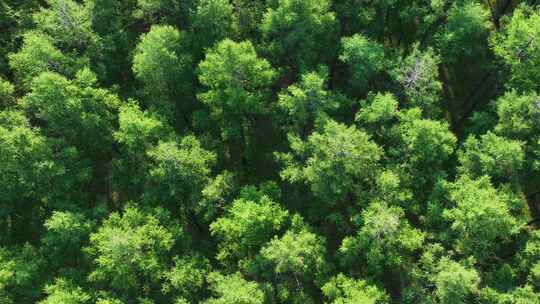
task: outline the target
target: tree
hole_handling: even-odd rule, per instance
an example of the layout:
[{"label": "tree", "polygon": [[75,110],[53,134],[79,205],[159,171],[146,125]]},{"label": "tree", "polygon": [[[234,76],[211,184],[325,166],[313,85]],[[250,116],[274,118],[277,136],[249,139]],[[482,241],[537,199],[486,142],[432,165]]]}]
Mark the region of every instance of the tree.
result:
[{"label": "tree", "polygon": [[198,48],[195,52],[200,52],[201,54],[195,58],[198,58],[202,57],[202,53],[205,50],[212,47],[217,43],[227,38],[232,39],[235,37],[238,30],[236,17],[234,12],[235,6],[228,1],[222,0],[204,0],[199,2],[195,11],[191,16],[192,28],[192,37],[195,41],[196,47]]},{"label": "tree", "polygon": [[77,286],[73,283],[68,280],[61,278],[56,279],[54,283],[46,286],[45,291],[48,295],[46,299],[38,303],[42,304],[79,304],[90,303],[91,296],[80,287]]},{"label": "tree", "polygon": [[206,59],[199,64],[199,79],[205,90],[198,95],[199,100],[207,106],[210,113],[210,119],[218,126],[223,140],[227,143],[229,150],[236,146],[240,151],[229,151],[229,154],[236,154],[245,160],[248,146],[250,126],[255,123],[254,118],[258,115],[262,115],[269,112],[268,100],[271,86],[276,76],[276,72],[266,60],[258,57],[253,46],[249,41],[237,42],[225,39],[212,48],[206,55]]},{"label": "tree", "polygon": [[121,300],[113,298],[107,297],[105,298],[101,298],[97,300],[96,304],[123,304],[123,302]]},{"label": "tree", "polygon": [[113,126],[116,119],[115,115],[120,102],[118,97],[106,89],[98,88],[96,75],[88,69],[81,69],[73,80],[67,79],[62,75],[51,72],[42,73],[33,81],[31,92],[25,96],[24,101],[25,107],[39,119],[46,123],[44,130],[46,135],[61,137],[79,150],[89,159],[104,159],[111,151]]},{"label": "tree", "polygon": [[320,286],[326,278],[329,266],[326,261],[326,244],[324,238],[312,232],[306,227],[295,227],[285,233],[281,238],[275,237],[261,250],[262,264],[268,265],[264,274],[268,276],[272,275],[277,282],[277,293],[280,301],[296,303],[312,303],[312,298],[310,294],[316,290],[315,286]]},{"label": "tree", "polygon": [[116,111],[120,101],[116,95],[105,89],[98,88],[96,76],[93,72],[86,68],[77,72],[76,77],[70,80],[59,74],[52,72],[45,72],[36,77],[32,83],[31,92],[26,95],[22,101],[24,108],[33,114],[33,118],[44,126],[41,130],[44,135],[53,138],[57,138],[61,142],[65,142],[70,149],[64,152],[66,156],[70,155],[70,160],[79,155],[78,159],[83,165],[84,170],[76,171],[80,179],[90,179],[94,188],[93,196],[98,194],[108,195],[106,180],[103,176],[106,174],[107,161],[112,152],[112,134],[116,118]]},{"label": "tree", "polygon": [[183,3],[177,0],[136,0],[137,9],[134,13],[135,17],[144,19],[149,23],[172,23],[172,24],[181,22],[183,18],[187,17],[187,12],[195,1],[187,1]]},{"label": "tree", "polygon": [[207,282],[207,278],[210,274],[211,266],[208,260],[202,256],[196,255],[179,258],[175,256],[174,261],[174,265],[168,272],[164,274],[165,282],[162,287],[163,293],[171,293],[175,295],[177,299],[190,299],[190,302],[195,303],[196,299],[200,299],[203,288]]},{"label": "tree", "polygon": [[4,206],[17,199],[24,196],[38,200],[46,193],[46,184],[38,183],[40,180],[45,181],[61,174],[62,168],[55,164],[53,156],[53,150],[51,144],[44,137],[40,136],[38,130],[31,128],[28,121],[20,112],[10,111],[2,111],[0,114],[0,146],[2,158],[2,177],[1,182],[3,194],[0,198],[3,202]]},{"label": "tree", "polygon": [[74,52],[86,53],[91,58],[97,59],[96,57],[100,55],[100,42],[98,37],[92,28],[92,17],[88,8],[84,5],[71,0],[46,0],[48,8],[43,8],[38,12],[34,14],[33,19],[37,27],[41,32],[45,33],[54,39],[54,43],[61,49],[69,53]]},{"label": "tree", "polygon": [[39,7],[40,3],[33,0],[23,0],[18,2],[0,1],[0,27],[4,29],[0,35],[0,73],[5,76],[9,74],[8,57],[7,55],[11,52],[15,51],[20,44],[20,34],[30,28],[29,23],[31,23],[32,15]]},{"label": "tree", "polygon": [[221,125],[224,138],[237,137],[241,134],[241,124],[248,119],[250,115],[261,114],[267,112],[266,100],[269,87],[275,77],[275,72],[266,60],[258,58],[254,48],[250,42],[236,42],[226,39],[218,44],[207,54],[206,58],[199,66],[199,80],[208,89],[199,95],[201,101],[209,106],[213,119]]},{"label": "tree", "polygon": [[176,241],[183,238],[182,229],[173,221],[169,219],[167,213],[159,209],[155,209],[150,212],[146,212],[133,206],[128,206],[120,213],[114,212],[106,219],[98,230],[90,235],[90,245],[84,250],[92,260],[95,269],[89,275],[89,281],[105,284],[122,296],[134,299],[138,295],[147,294],[152,286],[159,291],[159,282],[165,271],[166,260]]},{"label": "tree", "polygon": [[326,89],[326,70],[321,73],[310,72],[302,75],[299,83],[290,86],[279,94],[278,103],[278,107],[284,114],[284,119],[291,131],[306,137],[309,131],[314,127],[317,120],[325,117],[330,113],[338,108],[339,105]]},{"label": "tree", "polygon": [[120,155],[115,158],[113,162],[112,177],[115,188],[120,191],[128,197],[135,199],[139,198],[144,190],[145,185],[150,163],[147,153],[149,150],[157,146],[159,142],[173,137],[174,132],[162,116],[150,110],[142,111],[139,106],[134,100],[127,103],[119,107],[118,121],[119,123],[118,130],[113,133],[115,141],[119,147]]},{"label": "tree", "polygon": [[260,38],[261,34],[259,28],[265,11],[269,4],[265,1],[237,0],[231,0],[234,7],[235,18],[238,24],[237,29],[239,35],[242,39],[246,39],[251,38],[257,40]]},{"label": "tree", "polygon": [[496,189],[492,186],[487,177],[482,177],[478,179],[472,179],[468,176],[464,176],[451,185],[450,198],[453,204],[451,209],[446,209],[443,213],[444,218],[451,222],[451,229],[456,233],[455,246],[458,252],[476,257],[478,260],[483,262],[496,252],[502,243],[507,242],[518,232],[519,224],[510,212],[508,203],[505,196],[499,194]]},{"label": "tree", "polygon": [[144,89],[148,106],[153,106],[157,110],[163,113],[174,113],[175,110],[186,110],[188,105],[188,101],[176,99],[182,94],[190,92],[191,88],[191,78],[190,73],[192,57],[186,53],[185,33],[179,31],[172,26],[164,25],[153,25],[148,33],[142,35],[138,44],[137,44],[133,58],[133,64],[132,68],[136,78],[144,84]]},{"label": "tree", "polygon": [[280,232],[286,225],[288,220],[289,214],[267,196],[263,194],[258,200],[241,197],[235,200],[227,211],[226,214],[210,224],[210,230],[212,234],[218,238],[219,242],[217,259],[226,265],[234,269],[238,266],[242,267],[247,263],[256,255],[263,245]]},{"label": "tree", "polygon": [[54,45],[51,37],[39,32],[29,32],[24,35],[22,45],[20,49],[17,53],[13,53],[8,56],[10,68],[14,70],[17,81],[24,89],[28,90],[32,85],[33,79],[42,73],[47,71],[59,73],[66,76],[74,76],[76,71],[89,63],[87,58],[83,57],[79,57],[75,59],[65,55]]},{"label": "tree", "polygon": [[528,285],[524,285],[526,286],[516,288],[510,292],[502,293],[504,292],[499,292],[491,288],[486,288],[482,289],[480,296],[480,303],[519,303],[517,304],[526,303],[540,303],[540,294],[534,291],[532,287]]},{"label": "tree", "polygon": [[220,215],[221,215],[226,206],[232,201],[239,187],[236,177],[233,173],[225,170],[216,176],[210,179],[206,186],[202,191],[202,199],[199,201],[198,212],[202,216],[206,223],[210,223]]},{"label": "tree", "polygon": [[286,67],[294,72],[313,70],[319,64],[328,64],[335,54],[337,24],[334,13],[330,10],[331,2],[327,0],[318,1],[312,0],[303,1],[299,0],[277,0],[277,7],[268,9],[264,15],[260,27],[266,46],[268,54],[273,58],[272,63]]},{"label": "tree", "polygon": [[482,135],[478,138],[474,136],[470,136],[463,145],[463,149],[459,153],[460,171],[472,177],[480,177],[484,175],[490,176],[495,181],[517,181],[520,175],[524,162],[524,157],[523,145],[521,142],[504,138],[496,135],[489,130],[487,134]]},{"label": "tree", "polygon": [[426,166],[430,164],[435,168],[440,167],[443,161],[449,158],[453,151],[456,143],[456,137],[448,129],[448,124],[440,121],[424,119],[419,118],[418,112],[414,110],[405,113],[402,117],[402,122],[400,128],[402,131],[401,137],[410,156],[410,161],[414,164]]},{"label": "tree", "polygon": [[360,34],[356,34],[350,37],[341,38],[341,51],[339,59],[348,66],[350,75],[351,75],[350,85],[353,90],[363,92],[367,87],[371,78],[375,76],[385,68],[385,60],[384,47],[368,38]]},{"label": "tree", "polygon": [[443,22],[439,19],[444,17],[448,8],[448,2],[440,1],[435,1],[427,3],[419,1],[407,2],[388,0],[373,2],[366,5],[360,0],[344,0],[334,4],[334,8],[340,20],[342,32],[349,34],[362,32],[374,38],[386,40],[386,44],[395,48],[409,48],[412,43],[420,41],[427,38],[426,35],[432,34],[431,31]]},{"label": "tree", "polygon": [[0,187],[2,191],[0,198],[0,220],[4,233],[1,239],[6,242],[15,241],[11,237],[17,236],[18,241],[23,241],[34,236],[36,226],[41,226],[41,215],[34,212],[43,208],[64,208],[73,206],[75,202],[83,197],[79,192],[89,176],[88,168],[83,164],[77,163],[78,155],[76,150],[59,141],[45,137],[41,134],[39,129],[31,127],[29,121],[18,111],[1,111],[0,116],[0,177]]},{"label": "tree", "polygon": [[235,273],[227,276],[214,272],[209,275],[209,279],[212,293],[213,293],[213,297],[203,302],[205,304],[227,304],[231,303],[246,304],[263,304],[265,297],[264,293],[259,285],[254,282],[247,281],[242,277],[240,273]]},{"label": "tree", "polygon": [[205,150],[195,136],[185,136],[180,142],[172,141],[160,142],[154,147],[147,151],[147,155],[149,162],[146,182],[143,195],[146,200],[153,203],[159,203],[164,204],[176,212],[180,210],[183,215],[187,214],[195,208],[195,205],[201,197],[201,193],[210,176],[211,169],[215,161],[215,156],[212,152]]},{"label": "tree", "polygon": [[15,87],[9,82],[1,78],[0,79],[0,109],[4,109],[8,107],[13,105],[15,103],[15,99],[14,95]]},{"label": "tree", "polygon": [[485,49],[489,31],[491,26],[489,18],[491,13],[480,3],[469,1],[463,1],[463,3],[454,3],[448,12],[448,18],[443,28],[436,33],[434,37],[437,42],[443,61],[450,64],[454,63],[463,57],[481,56]]},{"label": "tree", "polygon": [[[412,282],[405,292],[404,303],[443,303],[447,304],[468,303],[485,303],[478,300],[481,292],[481,286],[490,284],[482,280],[486,279],[483,276],[481,281],[480,273],[475,266],[475,259],[471,257],[461,260],[455,260],[449,256],[454,254],[436,242],[427,246],[424,250],[413,271],[411,271],[412,277]],[[488,303],[500,303],[498,302],[485,302]]]},{"label": "tree", "polygon": [[[416,197],[420,198],[419,202],[427,198],[434,184],[440,179],[446,178],[448,165],[453,155],[457,141],[456,137],[449,129],[448,123],[444,121],[423,118],[422,109],[426,109],[427,105],[422,105],[422,108],[415,107],[399,111],[398,104],[392,94],[383,94],[369,95],[367,100],[362,103],[362,107],[356,116],[357,123],[368,130],[386,152],[385,163],[390,166],[393,172],[398,175],[402,185],[413,190]],[[409,206],[416,211],[422,207],[410,201]]]},{"label": "tree", "polygon": [[130,101],[119,108],[118,114],[119,128],[114,134],[115,140],[120,144],[126,148],[126,153],[143,152],[156,145],[159,141],[171,136],[173,131],[164,120],[156,113],[148,110],[144,111],[140,109],[140,107],[136,101]]},{"label": "tree", "polygon": [[540,155],[540,129],[535,122],[540,116],[540,109],[537,104],[538,98],[537,94],[520,94],[513,90],[506,93],[497,100],[496,107],[496,111],[498,118],[498,122],[493,129],[495,133],[511,140],[516,140],[521,142],[523,146],[525,161],[523,167],[525,176],[528,176],[528,180],[523,181],[522,183],[526,191],[535,191],[533,184],[537,181],[538,169],[540,164],[537,160],[538,155]]},{"label": "tree", "polygon": [[[344,239],[339,249],[340,257],[342,264],[353,272],[357,264],[357,260],[365,261],[365,266],[369,274],[382,277],[388,274],[389,280],[399,280],[402,284],[405,279],[404,275],[411,266],[413,255],[416,251],[420,249],[424,242],[425,234],[421,231],[412,227],[405,217],[405,213],[403,209],[399,207],[389,206],[382,202],[375,201],[369,205],[362,214],[362,225],[356,236],[349,236]],[[392,276],[398,276],[398,278],[389,278]]]},{"label": "tree", "polygon": [[439,263],[436,274],[433,280],[437,289],[436,289],[435,293],[441,304],[473,303],[472,296],[474,296],[478,291],[480,280],[478,273],[473,269],[464,267],[458,263],[443,257]]},{"label": "tree", "polygon": [[47,231],[42,239],[42,247],[44,255],[48,257],[48,259],[54,268],[69,267],[78,267],[82,259],[81,250],[83,246],[87,244],[89,236],[93,227],[93,223],[87,220],[83,214],[67,211],[63,212],[59,211],[54,211],[50,217],[45,221],[44,225]]},{"label": "tree", "polygon": [[533,231],[530,235],[525,245],[523,250],[520,254],[519,259],[519,270],[527,277],[527,281],[533,285],[533,286],[538,287],[540,280],[540,233],[537,231]]},{"label": "tree", "polygon": [[491,40],[491,46],[494,52],[506,66],[509,70],[509,74],[510,82],[508,83],[509,87],[524,92],[532,90],[538,90],[538,85],[540,78],[540,60],[538,40],[540,39],[540,14],[537,10],[521,4],[513,13],[511,17],[505,18],[504,23],[503,30],[492,35]]},{"label": "tree", "polygon": [[374,286],[370,285],[365,280],[354,280],[342,274],[338,274],[338,275],[330,279],[331,280],[322,287],[323,295],[333,304],[351,304],[355,303],[378,304],[389,303],[388,297],[385,293]]},{"label": "tree", "polygon": [[96,34],[91,34],[93,36],[98,36],[98,56],[94,60],[94,64],[99,65],[99,70],[104,72],[100,79],[104,84],[111,85],[120,82],[131,82],[131,62],[132,56],[125,56],[133,49],[132,40],[140,33],[135,33],[125,29],[135,20],[128,14],[133,10],[133,1],[123,2],[108,0],[84,0],[84,6],[85,14],[89,17],[91,24],[91,29]]},{"label": "tree", "polygon": [[495,131],[501,135],[513,139],[521,140],[525,142],[529,141],[534,142],[534,139],[540,134],[540,130],[534,122],[539,115],[540,117],[540,109],[537,104],[538,96],[535,94],[520,94],[513,90],[500,97],[497,102],[497,107],[496,109],[499,120],[498,124],[495,127]]},{"label": "tree", "polygon": [[372,183],[378,168],[378,162],[382,156],[382,149],[372,142],[369,135],[353,126],[348,126],[329,120],[324,125],[321,131],[317,131],[311,134],[305,142],[294,136],[289,137],[291,153],[278,154],[278,158],[285,164],[281,174],[282,179],[292,182],[302,182],[308,185],[315,196],[320,198],[330,205],[334,205],[346,199],[349,194],[360,194],[364,187]]},{"label": "tree", "polygon": [[439,68],[440,58],[436,55],[432,49],[428,49],[422,53],[416,46],[412,52],[403,60],[393,72],[395,78],[400,85],[400,89],[405,99],[402,103],[407,107],[418,107],[422,109],[425,117],[430,118],[438,118],[441,113],[440,101],[442,93],[442,84],[439,79]]},{"label": "tree", "polygon": [[400,113],[400,122],[396,127],[400,143],[393,147],[388,147],[388,154],[397,158],[395,162],[404,164],[405,174],[411,185],[418,195],[423,196],[429,191],[431,187],[438,179],[446,177],[445,164],[450,158],[454,151],[457,141],[456,137],[449,129],[449,125],[445,122],[434,120],[421,118],[421,113],[419,108],[415,108]]},{"label": "tree", "polygon": [[368,134],[372,135],[377,143],[381,145],[388,145],[395,141],[394,129],[393,127],[398,120],[399,113],[398,102],[393,94],[387,92],[383,93],[370,94],[365,100],[361,102],[361,109],[356,113],[355,118],[356,123],[362,128],[369,132]]},{"label": "tree", "polygon": [[28,244],[9,248],[5,247],[0,247],[0,301],[7,304],[25,302],[34,302],[40,297],[40,290],[34,288],[42,282],[43,278],[41,271],[43,260],[38,254],[34,247]]},{"label": "tree", "polygon": [[0,0],[0,304],[28,303],[119,304],[284,304],[473,304],[540,304],[540,48],[540,8],[535,1],[491,0],[65,0]]}]

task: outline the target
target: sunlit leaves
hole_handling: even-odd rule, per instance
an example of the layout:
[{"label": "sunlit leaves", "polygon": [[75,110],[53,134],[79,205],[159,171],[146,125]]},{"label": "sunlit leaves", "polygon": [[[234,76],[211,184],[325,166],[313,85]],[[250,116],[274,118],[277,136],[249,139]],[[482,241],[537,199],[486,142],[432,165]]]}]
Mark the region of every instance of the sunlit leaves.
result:
[{"label": "sunlit leaves", "polygon": [[495,53],[510,70],[510,81],[509,86],[522,91],[537,90],[540,77],[540,54],[539,50],[540,30],[540,13],[535,9],[525,6],[520,6],[513,12],[512,16],[504,20],[503,30],[492,35],[492,47]]}]

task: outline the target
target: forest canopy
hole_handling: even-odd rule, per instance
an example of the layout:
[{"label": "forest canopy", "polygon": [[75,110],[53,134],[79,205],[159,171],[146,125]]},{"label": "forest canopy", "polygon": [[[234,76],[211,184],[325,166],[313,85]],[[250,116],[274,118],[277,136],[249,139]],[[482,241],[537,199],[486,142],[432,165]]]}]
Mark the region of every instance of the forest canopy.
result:
[{"label": "forest canopy", "polygon": [[0,304],[89,304],[540,304],[540,7],[537,1],[525,0],[0,0]]}]

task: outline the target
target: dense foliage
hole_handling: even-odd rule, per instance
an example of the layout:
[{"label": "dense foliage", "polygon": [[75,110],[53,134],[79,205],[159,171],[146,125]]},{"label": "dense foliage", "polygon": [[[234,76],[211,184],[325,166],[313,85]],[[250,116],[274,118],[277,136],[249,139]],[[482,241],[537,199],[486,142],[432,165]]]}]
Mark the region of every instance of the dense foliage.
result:
[{"label": "dense foliage", "polygon": [[113,0],[0,0],[0,303],[83,304],[311,304],[473,304],[540,304],[540,6],[533,0]]}]

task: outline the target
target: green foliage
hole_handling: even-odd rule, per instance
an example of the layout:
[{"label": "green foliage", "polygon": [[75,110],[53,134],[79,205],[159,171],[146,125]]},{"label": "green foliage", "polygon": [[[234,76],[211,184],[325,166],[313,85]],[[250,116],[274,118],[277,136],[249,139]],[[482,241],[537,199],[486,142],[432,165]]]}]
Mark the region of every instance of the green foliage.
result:
[{"label": "green foliage", "polygon": [[38,303],[43,304],[77,304],[90,303],[91,298],[89,294],[82,290],[83,289],[75,285],[71,282],[62,278],[60,278],[55,280],[54,284],[46,285],[45,291],[48,296],[42,301]]},{"label": "green foliage", "polygon": [[351,76],[351,84],[352,88],[362,90],[366,88],[371,78],[383,70],[385,66],[385,60],[384,47],[364,36],[359,34],[352,35],[354,36],[342,38],[341,42],[342,46],[342,50],[339,59],[343,62],[348,65]]},{"label": "green foliage", "polygon": [[[539,139],[540,129],[537,123],[535,123],[540,115],[540,107],[538,107],[538,98],[537,94],[519,94],[513,90],[503,95],[497,100],[496,109],[498,117],[498,121],[493,130],[498,134],[512,140],[517,140],[522,143],[525,154],[525,164],[524,168],[529,172],[538,169],[540,164],[537,159],[540,154],[540,143]],[[533,182],[537,179],[532,179]]]},{"label": "green foliage", "polygon": [[79,254],[81,249],[87,242],[93,226],[91,222],[86,219],[84,215],[72,212],[64,212],[56,211],[45,221],[44,225],[47,231],[42,239],[42,249],[45,255],[51,263],[57,267],[65,266],[74,266],[79,264]]},{"label": "green foliage", "polygon": [[23,88],[28,89],[31,87],[33,79],[42,73],[47,71],[59,73],[68,76],[73,76],[78,69],[89,63],[85,57],[78,57],[77,59],[71,58],[62,53],[53,43],[52,38],[40,32],[27,32],[23,38],[23,43],[19,52],[10,54],[9,57],[9,65],[14,71],[17,81]]},{"label": "green foliage", "polygon": [[[369,97],[369,102],[364,102],[361,109],[356,115],[355,120],[359,122],[363,126],[371,130],[371,127],[376,128],[381,128],[380,126],[386,125],[397,118],[398,110],[398,103],[395,98],[391,93],[378,93]],[[375,130],[373,130],[374,134]]]},{"label": "green foliage", "polygon": [[297,276],[301,276],[313,279],[324,273],[327,266],[324,260],[325,242],[323,238],[305,229],[298,231],[288,231],[280,238],[274,237],[261,251],[261,255],[265,260],[273,265],[275,273],[280,274],[291,274]]},{"label": "green foliage", "polygon": [[26,243],[25,245],[11,248],[0,247],[0,302],[8,304],[12,303],[29,302],[34,302],[40,294],[40,291],[34,288],[40,281],[40,268],[42,261],[32,246]]},{"label": "green foliage", "polygon": [[220,127],[222,136],[225,140],[240,137],[245,124],[249,122],[249,118],[254,115],[268,113],[268,99],[269,89],[276,76],[276,72],[266,60],[258,57],[252,44],[247,41],[238,43],[226,38],[208,52],[204,61],[199,64],[199,80],[206,89],[203,93],[199,94],[199,99],[210,108],[211,118]]},{"label": "green foliage", "polygon": [[18,47],[20,42],[19,38],[22,32],[30,28],[32,13],[38,9],[40,3],[34,0],[8,1],[2,0],[4,1],[0,1],[0,26],[3,30],[0,36],[0,74],[7,75],[9,70],[7,54],[14,51]]},{"label": "green foliage", "polygon": [[0,304],[30,303],[127,304],[270,304],[370,303],[375,304],[540,304],[540,76],[540,9],[535,1],[357,0],[0,0]]},{"label": "green foliage", "polygon": [[191,16],[193,35],[198,48],[202,51],[227,38],[233,38],[238,30],[236,18],[234,11],[235,7],[229,1],[223,0],[203,0],[199,2],[195,11]]},{"label": "green foliage", "polygon": [[463,4],[454,3],[448,12],[448,19],[444,27],[435,36],[441,54],[444,61],[448,63],[454,63],[462,57],[478,56],[486,46],[486,41],[491,24],[489,18],[491,13],[482,4],[474,1],[463,1]]},{"label": "green foliage", "polygon": [[389,302],[388,296],[376,287],[368,284],[362,280],[356,280],[349,278],[342,274],[338,274],[322,287],[323,294],[333,304],[351,304],[355,303],[376,304],[381,304]]},{"label": "green foliage", "polygon": [[175,105],[176,99],[180,93],[189,89],[190,83],[189,73],[191,66],[191,57],[183,51],[185,34],[171,26],[163,25],[153,25],[148,33],[142,35],[138,44],[137,44],[133,58],[133,71],[136,78],[144,84],[145,92],[148,96],[147,106],[153,106],[166,113],[175,109]]},{"label": "green foliage", "polygon": [[218,213],[222,211],[226,204],[233,200],[233,195],[238,186],[234,174],[228,171],[224,171],[210,180],[202,191],[202,198],[199,202],[198,212],[202,214],[206,222],[210,222],[217,217]]},{"label": "green foliage", "polygon": [[9,82],[1,78],[0,79],[0,109],[7,108],[8,106],[12,106],[15,102],[14,93],[15,87]]},{"label": "green foliage", "polygon": [[324,238],[308,230],[306,226],[298,228],[287,231],[281,238],[274,237],[260,252],[266,275],[274,274],[278,279],[277,286],[278,297],[282,302],[303,303],[308,303],[312,302],[312,298],[308,294],[313,285],[320,286],[327,278],[327,274],[330,267],[326,260],[326,242]]},{"label": "green foliage", "polygon": [[355,114],[355,120],[357,124],[368,131],[373,136],[375,141],[380,144],[387,144],[392,143],[394,136],[395,138],[393,125],[397,122],[399,113],[398,102],[393,94],[387,92],[385,93],[370,94],[366,100],[362,101],[360,110]]},{"label": "green foliage", "polygon": [[514,91],[510,91],[498,99],[497,104],[497,112],[499,119],[499,121],[495,128],[496,132],[506,137],[517,139],[521,140],[525,142],[531,140],[531,138],[537,135],[538,125],[534,122],[540,114],[540,109],[537,104],[538,98],[537,94],[521,95]]},{"label": "green foliage", "polygon": [[146,152],[150,162],[148,170],[147,184],[145,186],[145,198],[153,202],[158,202],[186,210],[193,209],[195,204],[200,198],[201,192],[208,180],[211,172],[211,168],[215,161],[215,156],[212,152],[205,150],[195,136],[186,136],[179,142],[174,141],[160,142],[154,147]]},{"label": "green foliage", "polygon": [[260,36],[259,26],[265,12],[265,10],[269,3],[265,1],[237,0],[232,0],[231,2],[234,8],[235,18],[238,24],[238,30],[240,37],[244,38],[244,39],[249,37],[251,38]]},{"label": "green foliage", "polygon": [[445,122],[428,119],[422,119],[419,108],[415,108],[401,113],[401,123],[396,127],[400,138],[400,144],[395,147],[389,147],[389,154],[398,158],[404,163],[403,167],[407,170],[414,188],[421,193],[425,193],[429,188],[437,179],[446,175],[444,168],[446,163],[450,158],[455,148],[457,140],[455,135],[449,129],[449,125]]},{"label": "green foliage", "polygon": [[422,109],[425,115],[429,118],[437,118],[440,114],[440,101],[442,93],[442,84],[439,80],[439,72],[438,67],[440,60],[438,56],[434,54],[433,49],[428,49],[422,53],[416,46],[411,54],[402,61],[393,73],[395,78],[398,82],[405,98],[404,104],[409,107],[418,107]]},{"label": "green foliage", "polygon": [[257,283],[248,281],[243,278],[240,273],[236,273],[229,275],[224,275],[217,273],[211,273],[208,278],[210,282],[212,294],[215,296],[201,303],[206,304],[228,304],[232,303],[245,304],[264,304],[265,295]]},{"label": "green foliage", "polygon": [[531,286],[525,286],[517,288],[511,292],[504,293],[498,292],[494,289],[488,288],[483,289],[480,296],[481,298],[480,303],[491,303],[504,304],[508,303],[515,304],[534,303],[535,304],[540,303],[540,295],[536,292],[535,292]]},{"label": "green foliage", "polygon": [[90,235],[90,246],[86,248],[86,252],[92,259],[95,266],[94,270],[89,276],[89,280],[99,282],[105,282],[113,289],[123,295],[136,294],[158,284],[165,270],[164,262],[178,238],[183,238],[182,229],[169,220],[163,210],[156,209],[151,212],[146,212],[133,206],[127,206],[121,214],[114,212],[106,219],[98,230]]},{"label": "green foliage", "polygon": [[484,175],[490,176],[495,180],[512,180],[518,177],[523,166],[525,155],[524,157],[523,145],[518,141],[506,139],[489,132],[479,137],[479,138],[472,136],[467,139],[463,145],[463,149],[459,152],[460,171],[473,177],[480,177]]},{"label": "green foliage", "polygon": [[273,59],[273,63],[283,63],[293,69],[309,71],[313,69],[319,64],[324,64],[329,62],[336,51],[336,40],[337,24],[335,15],[330,9],[331,1],[325,0],[278,0],[275,8],[269,8],[265,13],[260,28],[264,39],[267,45],[267,51]]},{"label": "green foliage", "polygon": [[[88,48],[89,56],[93,56],[93,64],[98,67],[101,75],[100,79],[107,85],[112,85],[120,79],[126,80],[129,74],[132,56],[126,56],[126,52],[131,52],[133,46],[130,40],[134,35],[125,29],[133,20],[125,16],[123,11],[126,7],[133,8],[132,1],[123,2],[107,0],[84,0],[84,7],[85,13],[90,20],[92,33],[89,34],[92,39]],[[98,44],[94,46],[94,40],[97,40]],[[97,39],[92,38],[97,37]]]},{"label": "green foliage", "polygon": [[59,136],[63,138],[70,144],[74,146],[90,157],[98,157],[109,152],[112,141],[112,130],[116,117],[115,113],[120,102],[117,96],[105,89],[98,88],[95,74],[88,69],[81,69],[72,81],[56,73],[48,72],[40,74],[33,82],[31,92],[25,96],[24,103],[26,108],[34,113],[37,118],[47,123],[46,134],[50,136]]},{"label": "green foliage", "polygon": [[510,78],[509,86],[518,90],[526,92],[530,90],[537,90],[540,77],[540,60],[538,40],[540,39],[540,14],[537,9],[533,9],[523,5],[515,10],[511,17],[505,19],[503,30],[492,35],[491,44],[494,52],[508,68],[510,72],[509,78]]},{"label": "green foliage", "polygon": [[99,39],[92,29],[92,21],[88,9],[84,5],[72,0],[47,0],[48,8],[46,9],[43,8],[33,16],[34,21],[38,29],[43,32],[54,38],[54,42],[63,49],[70,50],[75,50],[81,53],[88,52],[97,52],[99,47]]},{"label": "green foliage", "polygon": [[410,156],[410,160],[413,166],[418,165],[425,166],[432,165],[432,168],[440,167],[443,162],[449,158],[453,151],[457,140],[455,136],[449,131],[447,123],[434,120],[424,119],[419,118],[417,112],[413,109],[412,111],[404,113],[402,120],[402,125],[400,126],[402,139],[405,145],[405,149]]},{"label": "green foliage", "polygon": [[217,236],[220,241],[217,259],[222,262],[229,265],[234,266],[233,262],[240,261],[245,258],[250,258],[259,251],[261,247],[283,228],[288,218],[288,212],[284,210],[277,204],[265,195],[259,198],[258,201],[242,197],[235,200],[227,211],[224,217],[219,218],[210,225],[210,230],[213,235]]},{"label": "green foliage", "polygon": [[134,13],[134,16],[138,18],[142,18],[150,22],[175,22],[178,18],[185,6],[182,5],[181,1],[175,0],[136,0],[137,9]]},{"label": "green foliage", "polygon": [[173,132],[172,128],[165,123],[163,118],[154,112],[148,110],[142,111],[136,102],[131,101],[119,107],[118,121],[119,123],[118,130],[113,135],[116,142],[118,143],[122,156],[115,159],[113,165],[113,180],[115,188],[130,194],[134,198],[139,195],[144,188],[148,171],[149,163],[148,156],[146,152],[156,146],[160,140],[165,140],[172,136]]},{"label": "green foliage", "polygon": [[370,273],[377,275],[381,275],[386,271],[401,268],[406,268],[412,259],[412,254],[421,247],[424,241],[425,234],[411,226],[405,217],[403,209],[396,207],[388,206],[384,203],[378,202],[372,202],[362,214],[362,226],[356,236],[346,237],[343,241],[339,250],[342,264],[348,267],[355,267],[359,257],[366,261],[366,265]]},{"label": "green foliage", "polygon": [[118,121],[119,119],[119,128],[114,134],[115,139],[118,143],[126,148],[126,153],[130,153],[144,151],[158,143],[160,139],[165,139],[173,132],[167,124],[162,121],[162,118],[155,113],[150,111],[142,111],[136,102],[130,102],[119,107]]},{"label": "green foliage", "polygon": [[181,298],[191,299],[193,302],[201,292],[211,269],[211,266],[208,260],[200,256],[189,256],[180,258],[176,257],[174,265],[171,270],[164,274],[165,280],[162,289],[165,293],[173,293]]},{"label": "green foliage", "polygon": [[305,142],[294,136],[289,137],[290,142],[293,153],[279,154],[279,158],[284,164],[284,169],[280,172],[283,179],[293,182],[303,182],[309,185],[313,193],[330,204],[335,204],[345,199],[349,193],[359,193],[363,185],[368,184],[373,180],[378,167],[378,162],[382,155],[381,149],[374,143],[366,133],[352,126],[348,126],[329,120],[325,124],[321,132],[313,132]]},{"label": "green foliage", "polygon": [[326,80],[327,76],[320,73],[311,72],[302,75],[300,83],[291,85],[285,90],[279,94],[278,103],[278,107],[284,114],[286,123],[291,126],[290,129],[298,134],[304,134],[313,127],[317,120],[325,117],[329,113],[338,108],[338,104],[334,98],[326,89]]},{"label": "green foliage", "polygon": [[124,303],[120,300],[111,298],[101,298],[95,303],[100,304],[122,304]]},{"label": "green foliage", "polygon": [[510,214],[509,203],[504,196],[499,194],[486,177],[482,177],[478,179],[472,179],[468,176],[464,176],[451,185],[450,198],[453,203],[453,208],[444,210],[444,217],[452,223],[451,228],[457,235],[455,247],[458,251],[464,254],[475,256],[478,260],[484,260],[493,254],[493,250],[499,248],[502,242],[508,242],[513,235],[517,233],[519,224],[514,217]]},{"label": "green foliage", "polygon": [[433,280],[437,289],[435,293],[441,304],[451,304],[466,303],[470,301],[472,296],[477,293],[480,281],[480,278],[477,272],[473,269],[465,267],[454,261],[444,258],[438,263],[437,272]]},{"label": "green foliage", "polygon": [[[20,112],[10,111],[1,111],[0,116],[0,163],[0,186],[3,192],[0,197],[1,209],[4,216],[14,211],[20,203],[27,209],[37,208],[42,200],[46,201],[50,200],[54,205],[56,199],[69,197],[69,189],[76,188],[78,183],[88,178],[88,173],[85,168],[75,167],[73,163],[77,157],[77,151],[40,134],[39,129],[32,128],[29,122]],[[78,171],[72,173],[68,172],[73,169]]]}]

